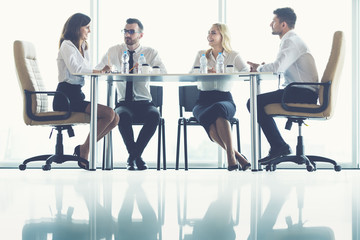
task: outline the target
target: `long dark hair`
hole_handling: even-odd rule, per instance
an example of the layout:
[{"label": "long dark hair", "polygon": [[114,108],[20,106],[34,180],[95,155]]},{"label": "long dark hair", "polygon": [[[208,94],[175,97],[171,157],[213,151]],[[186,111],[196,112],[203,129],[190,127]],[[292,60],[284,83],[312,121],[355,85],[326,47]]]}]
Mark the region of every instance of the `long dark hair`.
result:
[{"label": "long dark hair", "polygon": [[[84,14],[80,13],[76,13],[70,17],[69,18],[64,25],[60,39],[59,44],[59,48],[64,40],[70,40],[78,49],[80,46],[80,28],[89,24],[91,20],[91,18]],[[85,40],[86,47],[85,45],[85,50],[87,50],[88,46],[86,41]]]}]

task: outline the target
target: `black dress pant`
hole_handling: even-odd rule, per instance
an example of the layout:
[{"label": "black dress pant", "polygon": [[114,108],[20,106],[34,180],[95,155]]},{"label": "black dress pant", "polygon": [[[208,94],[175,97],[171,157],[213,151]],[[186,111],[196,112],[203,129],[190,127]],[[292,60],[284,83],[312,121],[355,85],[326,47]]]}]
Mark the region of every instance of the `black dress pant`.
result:
[{"label": "black dress pant", "polygon": [[[126,146],[128,152],[130,156],[135,157],[140,157],[151,138],[154,134],[159,123],[160,118],[160,114],[158,110],[152,102],[146,101],[132,101],[130,102],[120,102],[116,105],[115,112],[119,115],[120,119],[118,125],[120,133]],[[136,141],[135,141],[133,129],[132,127],[133,123],[142,123],[143,125],[140,131]]]},{"label": "black dress pant", "polygon": [[[280,133],[274,120],[271,116],[267,115],[265,111],[265,106],[269,104],[276,103],[281,103],[284,91],[283,89],[275,91],[257,95],[257,119],[259,124],[262,129],[264,134],[273,150],[278,148],[286,144]],[[305,103],[314,104],[317,102],[318,94],[311,90],[306,88],[292,87],[287,90],[287,93],[284,99],[286,103]],[[247,103],[247,107],[250,112],[250,98]]]}]

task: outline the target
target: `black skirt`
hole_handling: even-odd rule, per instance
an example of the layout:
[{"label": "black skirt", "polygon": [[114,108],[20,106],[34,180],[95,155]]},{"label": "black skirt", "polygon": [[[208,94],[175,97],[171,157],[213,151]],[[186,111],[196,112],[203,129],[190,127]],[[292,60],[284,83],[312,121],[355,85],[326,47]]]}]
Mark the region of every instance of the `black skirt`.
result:
[{"label": "black skirt", "polygon": [[85,96],[81,89],[81,85],[76,85],[65,82],[62,82],[58,84],[56,91],[64,93],[62,94],[55,94],[53,102],[53,110],[58,111],[67,111],[68,109],[68,102],[64,95],[66,95],[70,101],[70,111],[75,112],[85,112],[86,107],[87,107],[90,102],[89,101],[85,101]]},{"label": "black skirt", "polygon": [[236,106],[233,100],[232,96],[230,92],[214,91],[200,91],[199,99],[198,99],[197,103],[193,109],[193,114],[195,118],[199,121],[200,125],[204,127],[207,133],[209,134],[209,129],[211,124],[215,122],[217,118],[221,117],[228,120],[232,119],[234,117],[236,110]]}]

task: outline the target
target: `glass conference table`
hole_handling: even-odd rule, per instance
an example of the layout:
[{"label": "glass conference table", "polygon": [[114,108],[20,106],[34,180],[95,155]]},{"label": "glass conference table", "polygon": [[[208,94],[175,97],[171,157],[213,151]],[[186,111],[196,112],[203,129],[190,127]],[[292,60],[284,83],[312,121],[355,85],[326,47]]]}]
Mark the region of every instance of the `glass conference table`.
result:
[{"label": "glass conference table", "polygon": [[[250,112],[251,144],[251,159],[252,171],[259,171],[258,161],[260,157],[260,146],[259,127],[257,121],[257,98],[255,97],[259,92],[260,79],[263,77],[268,78],[274,78],[274,74],[271,72],[242,72],[240,73],[231,73],[219,74],[215,73],[209,74],[131,74],[109,73],[100,74],[90,73],[86,74],[82,73],[73,74],[76,75],[86,77],[90,77],[90,97],[91,105],[90,128],[90,142],[89,165],[89,170],[94,171],[96,170],[97,145],[97,108],[96,108],[98,101],[98,80],[101,79],[107,80],[108,84],[107,104],[110,106],[113,98],[112,83],[120,81],[147,81],[161,83],[171,82],[186,83],[195,83],[199,81],[229,80],[236,81],[240,81],[249,80],[250,100]],[[111,144],[108,144],[111,137],[111,133],[103,139],[105,141],[103,165],[102,170],[112,170],[112,148]]]}]

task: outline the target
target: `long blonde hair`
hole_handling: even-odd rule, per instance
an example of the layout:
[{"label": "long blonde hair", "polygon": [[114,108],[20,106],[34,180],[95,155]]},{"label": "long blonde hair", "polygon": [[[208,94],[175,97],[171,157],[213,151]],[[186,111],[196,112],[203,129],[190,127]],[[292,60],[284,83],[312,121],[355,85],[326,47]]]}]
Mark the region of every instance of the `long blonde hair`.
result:
[{"label": "long blonde hair", "polygon": [[[224,50],[224,51],[229,52],[233,51],[232,50],[230,43],[230,33],[228,28],[226,24],[220,23],[216,23],[211,26],[216,26],[218,29],[222,37],[222,46]],[[211,49],[208,49],[206,52],[206,57],[209,58],[210,56]]]}]

